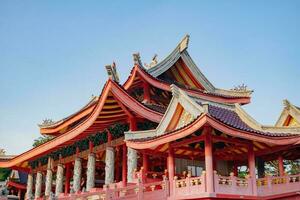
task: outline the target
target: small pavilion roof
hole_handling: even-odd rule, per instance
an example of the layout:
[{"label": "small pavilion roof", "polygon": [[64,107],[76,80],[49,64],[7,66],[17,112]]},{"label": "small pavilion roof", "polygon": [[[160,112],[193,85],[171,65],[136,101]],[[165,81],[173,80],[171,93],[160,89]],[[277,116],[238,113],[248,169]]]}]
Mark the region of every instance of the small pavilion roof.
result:
[{"label": "small pavilion roof", "polygon": [[[201,99],[193,98],[187,95],[187,93],[177,87],[172,86],[173,97],[169,106],[161,122],[155,130],[130,132],[126,133],[125,138],[128,145],[134,148],[150,147],[153,145],[160,145],[166,142],[170,142],[176,139],[182,138],[194,132],[204,126],[208,124],[216,129],[232,136],[277,145],[296,144],[300,143],[300,128],[294,127],[284,127],[266,126],[262,125],[257,122],[243,110],[239,104],[221,104],[213,102],[206,102]],[[178,107],[178,105],[182,106],[186,112],[191,114],[193,116],[181,126],[173,126],[173,129],[167,129],[170,127],[170,123],[175,120],[174,116],[180,112],[175,111]]]},{"label": "small pavilion roof", "polygon": [[[300,108],[294,105],[287,100],[285,100],[283,101],[284,107],[275,125],[276,127],[289,126],[299,126],[300,128]],[[291,124],[291,121],[295,122]]]}]

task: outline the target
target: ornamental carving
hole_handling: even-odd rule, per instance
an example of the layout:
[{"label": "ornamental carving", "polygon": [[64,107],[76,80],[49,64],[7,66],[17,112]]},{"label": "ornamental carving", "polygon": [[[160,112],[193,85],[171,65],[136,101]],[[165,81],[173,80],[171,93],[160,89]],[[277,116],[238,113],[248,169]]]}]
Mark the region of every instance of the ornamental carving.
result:
[{"label": "ornamental carving", "polygon": [[155,54],[152,59],[150,63],[151,64],[148,64],[144,63],[144,65],[148,68],[150,68],[154,66],[158,63],[157,56],[159,55]]},{"label": "ornamental carving", "polygon": [[236,86],[232,89],[233,91],[244,92],[249,91],[247,89],[247,85],[243,84]]},{"label": "ornamental carving", "polygon": [[45,118],[47,119],[44,119],[41,125],[44,126],[54,125],[52,124],[56,123],[51,119]]}]

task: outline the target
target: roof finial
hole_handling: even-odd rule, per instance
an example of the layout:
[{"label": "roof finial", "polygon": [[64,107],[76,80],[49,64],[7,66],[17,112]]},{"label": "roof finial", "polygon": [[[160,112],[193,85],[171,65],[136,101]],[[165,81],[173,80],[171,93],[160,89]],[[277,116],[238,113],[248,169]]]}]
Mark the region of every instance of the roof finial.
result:
[{"label": "roof finial", "polygon": [[235,86],[232,90],[241,92],[242,90],[244,92],[248,90],[247,88],[247,84],[246,86],[243,82],[243,84]]},{"label": "roof finial", "polygon": [[116,82],[119,82],[119,76],[117,71],[115,62],[114,62],[110,65],[106,65],[105,67],[107,71],[107,73],[109,77],[109,79],[110,79]]},{"label": "roof finial", "polygon": [[148,68],[150,68],[154,66],[158,63],[157,56],[159,55],[155,54],[152,59],[150,63],[151,64],[148,64],[144,63],[144,65]]},{"label": "roof finial", "polygon": [[134,64],[137,65],[141,66],[142,68],[142,62],[141,61],[139,52],[133,54]]},{"label": "roof finial", "polygon": [[189,41],[189,37],[191,37],[187,34],[181,41],[179,44],[179,51],[181,52],[188,48]]},{"label": "roof finial", "polygon": [[283,104],[285,108],[289,108],[290,106],[290,102],[286,99],[284,99],[283,102]]}]

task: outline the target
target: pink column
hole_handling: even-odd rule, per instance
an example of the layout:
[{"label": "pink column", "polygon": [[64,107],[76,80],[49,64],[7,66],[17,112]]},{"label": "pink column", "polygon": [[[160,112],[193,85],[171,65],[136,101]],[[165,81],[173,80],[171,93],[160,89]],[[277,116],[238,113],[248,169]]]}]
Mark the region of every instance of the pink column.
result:
[{"label": "pink column", "polygon": [[146,174],[148,171],[148,157],[146,153],[144,151],[143,154],[143,169]]},{"label": "pink column", "polygon": [[169,178],[170,181],[172,182],[174,179],[175,166],[174,159],[174,154],[173,150],[169,145],[168,155],[167,162],[167,166]]},{"label": "pink column", "polygon": [[284,167],[283,159],[282,155],[279,155],[278,158],[278,162],[279,176],[284,176],[285,173],[284,170],[285,172]]},{"label": "pink column", "polygon": [[250,146],[249,144],[248,151],[248,160],[249,174],[252,181],[253,193],[253,195],[257,195],[257,190],[256,179],[256,175],[255,160],[255,156],[254,151],[252,143]]},{"label": "pink column", "polygon": [[126,144],[123,144],[122,153],[122,185],[125,186],[126,186],[127,178],[127,148]]},{"label": "pink column", "polygon": [[213,193],[214,191],[214,184],[213,179],[214,181],[213,165],[213,161],[212,144],[211,131],[209,127],[205,127],[206,130],[203,131],[205,135],[205,162],[206,180],[206,184],[207,192],[209,193]]},{"label": "pink column", "polygon": [[151,96],[150,95],[150,90],[148,82],[144,81],[143,83],[144,91],[144,101],[148,103],[150,103]]}]

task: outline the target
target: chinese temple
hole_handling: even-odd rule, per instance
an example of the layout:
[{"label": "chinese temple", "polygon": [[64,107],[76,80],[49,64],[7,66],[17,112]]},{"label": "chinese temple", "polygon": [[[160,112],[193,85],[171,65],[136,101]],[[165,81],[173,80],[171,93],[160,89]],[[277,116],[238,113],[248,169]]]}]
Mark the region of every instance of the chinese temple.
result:
[{"label": "chinese temple", "polygon": [[[243,105],[250,104],[252,92],[244,84],[228,90],[215,87],[200,70],[188,53],[189,36],[185,36],[172,52],[160,62],[155,55],[150,64],[143,64],[138,53],[133,55],[134,65],[125,83],[120,84],[115,63],[105,66],[109,77],[98,96],[94,96],[85,106],[75,113],[59,121],[46,120],[39,126],[41,135],[52,136],[52,139],[11,159],[0,162],[0,167],[21,171],[28,173],[26,189],[22,195],[25,199],[85,199],[116,200],[152,199],[161,200],[194,199],[300,199],[300,170],[290,170],[292,161],[299,164],[300,154],[300,109],[285,99],[284,108],[274,127],[260,124],[245,111]],[[273,174],[266,171],[266,165],[270,162],[277,164]]]}]

